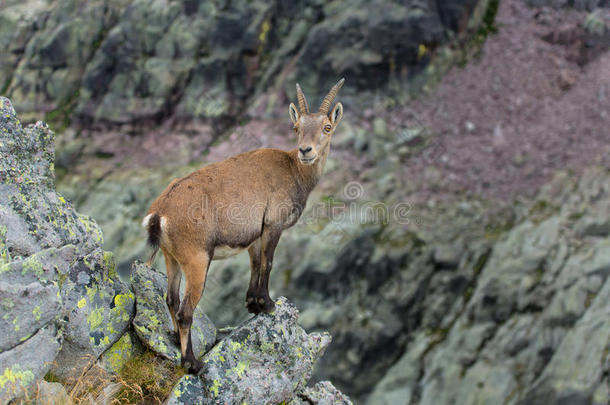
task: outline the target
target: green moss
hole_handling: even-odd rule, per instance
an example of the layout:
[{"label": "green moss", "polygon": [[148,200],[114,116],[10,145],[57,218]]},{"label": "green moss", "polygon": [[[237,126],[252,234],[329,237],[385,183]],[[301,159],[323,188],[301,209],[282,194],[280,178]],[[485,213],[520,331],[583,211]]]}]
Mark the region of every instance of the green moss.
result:
[{"label": "green moss", "polygon": [[493,223],[495,224],[490,224],[486,227],[484,237],[489,240],[495,241],[502,235],[514,227],[514,221],[511,219],[503,222]]},{"label": "green moss", "polygon": [[43,378],[45,381],[55,383],[55,382],[60,383],[64,383],[64,381],[51,371],[49,371]]},{"label": "green moss", "polygon": [[70,126],[73,112],[78,100],[80,96],[80,90],[77,90],[64,100],[58,102],[58,106],[53,110],[49,112],[45,115],[45,121],[58,131],[62,131]]},{"label": "green moss", "polygon": [[462,48],[460,60],[458,61],[458,65],[463,67],[468,63],[468,54],[474,54],[476,58],[479,54],[483,44],[490,35],[497,33],[498,27],[495,21],[499,5],[499,0],[489,0],[482,17],[480,25],[472,37],[466,42]]},{"label": "green moss", "polygon": [[464,303],[467,303],[470,299],[472,296],[474,290],[472,286],[469,286],[466,290],[464,294]]},{"label": "green moss", "polygon": [[487,251],[480,255],[473,267],[473,271],[475,275],[477,275],[481,272],[488,260],[491,253],[491,250],[487,250]]}]

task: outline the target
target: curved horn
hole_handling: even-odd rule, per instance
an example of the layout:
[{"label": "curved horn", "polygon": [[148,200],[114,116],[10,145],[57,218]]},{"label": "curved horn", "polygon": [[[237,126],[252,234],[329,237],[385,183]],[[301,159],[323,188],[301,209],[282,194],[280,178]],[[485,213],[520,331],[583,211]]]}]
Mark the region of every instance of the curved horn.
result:
[{"label": "curved horn", "polygon": [[321,104],[319,111],[320,113],[327,114],[330,108],[331,103],[340,89],[343,85],[345,80],[343,77],[338,83],[333,86]]},{"label": "curved horn", "polygon": [[296,85],[298,101],[300,111],[303,115],[309,113],[309,108],[304,94],[299,84],[297,83]]}]

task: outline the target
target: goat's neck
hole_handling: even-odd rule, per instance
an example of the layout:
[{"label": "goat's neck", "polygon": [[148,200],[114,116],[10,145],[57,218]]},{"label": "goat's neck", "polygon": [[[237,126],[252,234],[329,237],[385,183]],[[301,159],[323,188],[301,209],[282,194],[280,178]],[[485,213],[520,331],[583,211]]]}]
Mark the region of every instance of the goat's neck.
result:
[{"label": "goat's neck", "polygon": [[322,175],[327,159],[330,147],[328,144],[324,150],[320,151],[318,158],[312,165],[306,165],[301,163],[298,158],[298,149],[291,150],[291,155],[295,162],[299,177],[305,191],[309,194],[317,184]]}]

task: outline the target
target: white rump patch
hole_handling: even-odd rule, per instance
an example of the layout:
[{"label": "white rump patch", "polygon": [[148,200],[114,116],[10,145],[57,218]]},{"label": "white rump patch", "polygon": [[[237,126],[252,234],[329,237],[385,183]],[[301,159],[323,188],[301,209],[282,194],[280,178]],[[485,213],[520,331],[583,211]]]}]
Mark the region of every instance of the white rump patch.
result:
[{"label": "white rump patch", "polygon": [[147,228],[151,217],[152,217],[153,214],[148,214],[143,218],[142,223],[141,223],[144,228]]}]

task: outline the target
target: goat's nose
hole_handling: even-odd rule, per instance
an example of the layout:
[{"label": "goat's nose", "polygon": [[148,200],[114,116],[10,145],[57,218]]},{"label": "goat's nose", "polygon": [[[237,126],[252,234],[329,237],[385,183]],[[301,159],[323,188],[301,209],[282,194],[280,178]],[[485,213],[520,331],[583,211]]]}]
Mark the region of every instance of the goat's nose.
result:
[{"label": "goat's nose", "polygon": [[312,147],[308,147],[304,148],[299,148],[299,150],[301,153],[301,154],[305,155],[312,150]]}]

